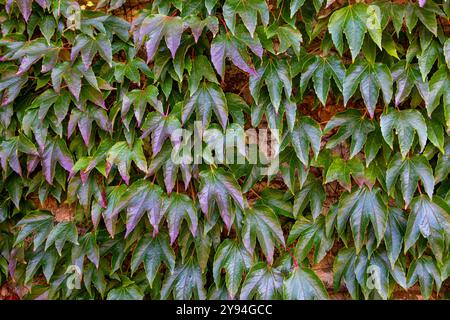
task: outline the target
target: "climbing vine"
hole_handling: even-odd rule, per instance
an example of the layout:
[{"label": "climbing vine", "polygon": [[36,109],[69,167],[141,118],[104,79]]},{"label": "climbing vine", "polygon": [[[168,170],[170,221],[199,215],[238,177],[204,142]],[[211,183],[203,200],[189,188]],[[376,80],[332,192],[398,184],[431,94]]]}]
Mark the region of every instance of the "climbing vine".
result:
[{"label": "climbing vine", "polygon": [[[0,185],[0,285],[22,299],[329,299],[342,292],[351,299],[390,299],[409,288],[418,287],[423,298],[445,298],[450,272],[450,199],[448,174],[450,169],[450,1],[224,0],[151,1],[119,0],[84,1],[56,0],[0,0],[0,155],[2,174]],[[219,142],[237,138],[251,128],[259,140],[277,145],[266,153],[257,151],[257,161],[251,161],[252,142],[224,148],[243,161],[226,161]],[[330,259],[331,284],[318,274],[316,266]],[[195,156],[181,160],[173,156],[184,151]],[[195,154],[195,135],[200,136],[200,154]]]}]

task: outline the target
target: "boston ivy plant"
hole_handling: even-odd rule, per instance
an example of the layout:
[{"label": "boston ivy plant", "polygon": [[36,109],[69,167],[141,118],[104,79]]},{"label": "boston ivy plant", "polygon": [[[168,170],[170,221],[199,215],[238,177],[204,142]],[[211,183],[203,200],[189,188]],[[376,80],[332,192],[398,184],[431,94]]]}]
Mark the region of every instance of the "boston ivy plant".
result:
[{"label": "boston ivy plant", "polygon": [[[394,299],[397,292],[417,285],[425,299],[440,297],[450,273],[450,194],[449,190],[450,152],[450,1],[438,0],[401,1],[245,0],[174,0],[142,1],[0,0],[0,155],[2,174],[0,185],[0,285],[8,285],[23,299],[326,299],[343,290],[354,299]],[[280,160],[265,174],[260,163],[220,161],[223,154],[213,147],[251,127],[265,132],[279,146],[271,151]],[[185,133],[203,134],[201,161],[177,161],[176,155],[193,147]],[[314,267],[331,258],[333,283],[325,285]],[[248,146],[236,146],[236,155],[248,160]]]}]

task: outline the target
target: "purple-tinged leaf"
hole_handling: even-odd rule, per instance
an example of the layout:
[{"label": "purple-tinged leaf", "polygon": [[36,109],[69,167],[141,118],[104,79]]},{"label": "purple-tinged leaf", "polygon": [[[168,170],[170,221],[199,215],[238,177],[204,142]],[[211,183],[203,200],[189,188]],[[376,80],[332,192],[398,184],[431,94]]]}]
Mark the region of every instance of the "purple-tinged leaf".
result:
[{"label": "purple-tinged leaf", "polygon": [[170,51],[173,59],[180,44],[181,36],[185,28],[181,17],[173,16],[175,17],[158,14],[154,14],[147,17],[141,22],[139,30],[136,29],[134,39],[138,48],[145,41],[145,46],[147,54],[147,62],[153,61],[154,56],[159,46],[161,40],[164,36],[166,44]]},{"label": "purple-tinged leaf", "polygon": [[211,171],[204,171],[200,172],[201,182],[201,189],[198,194],[198,197],[201,209],[205,215],[208,215],[212,205],[215,202],[219,208],[220,214],[228,230],[230,230],[232,222],[231,205],[230,197],[235,200],[238,206],[242,209],[244,208],[244,203],[242,194],[239,186],[232,176],[221,169]]},{"label": "purple-tinged leaf", "polygon": [[121,198],[127,190],[127,186],[123,184],[116,186],[112,187],[108,193],[107,200],[107,204],[106,208],[102,213],[103,218],[108,232],[112,238],[114,238],[116,229],[116,224],[118,216],[120,211],[124,209],[126,204],[120,202]]},{"label": "purple-tinged leaf", "polygon": [[228,58],[239,68],[244,71],[252,75],[257,75],[255,70],[253,66],[243,43],[242,43],[236,38],[231,35],[227,34],[228,35],[220,35],[215,37],[211,44],[211,59],[214,66],[216,70],[221,76],[223,78],[225,70],[225,59]]},{"label": "purple-tinged leaf", "polygon": [[17,0],[16,2],[19,9],[25,21],[28,22],[28,20],[31,14],[32,8],[32,4],[33,0]]},{"label": "purple-tinged leaf", "polygon": [[213,109],[223,129],[225,130],[228,122],[228,112],[227,101],[221,88],[217,84],[204,82],[192,96],[183,107],[182,116],[182,121],[184,124],[190,116],[194,109],[196,109],[197,118],[200,118],[202,122],[202,126],[206,128],[210,122],[211,114]]},{"label": "purple-tinged leaf", "polygon": [[134,146],[130,147],[127,142],[124,141],[118,142],[112,146],[110,150],[107,152],[107,156],[106,160],[107,164],[106,173],[108,175],[111,168],[107,166],[117,165],[119,173],[124,181],[128,186],[130,177],[129,173],[131,166],[131,160],[135,163],[139,169],[145,173],[147,172],[147,163],[142,148],[143,144],[142,140],[138,140],[134,142]]},{"label": "purple-tinged leaf", "polygon": [[72,170],[74,164],[70,152],[67,147],[64,141],[59,139],[60,140],[47,140],[44,149],[40,155],[41,159],[41,164],[43,171],[44,176],[47,182],[52,186],[55,172],[56,163],[59,163],[70,174]]},{"label": "purple-tinged leaf", "polygon": [[142,179],[133,183],[128,189],[126,193],[122,196],[118,206],[127,208],[127,217],[125,238],[134,230],[134,229],[141,219],[144,214],[147,213],[150,223],[153,227],[153,235],[155,236],[159,231],[159,226],[162,216],[161,210],[162,200],[162,195],[163,193],[161,188],[147,180]]},{"label": "purple-tinged leaf", "polygon": [[170,244],[172,245],[176,239],[180,231],[182,222],[185,219],[193,236],[195,237],[198,223],[197,213],[191,198],[184,194],[174,193],[169,198],[165,199],[163,205],[162,209],[163,215],[166,215],[167,219],[168,226],[170,239]]},{"label": "purple-tinged leaf", "polygon": [[141,135],[141,139],[146,138],[151,132],[152,146],[152,150],[153,156],[159,153],[166,139],[170,137],[173,131],[181,128],[181,124],[178,119],[172,116],[164,116],[157,112],[149,113],[142,126],[143,134]]}]

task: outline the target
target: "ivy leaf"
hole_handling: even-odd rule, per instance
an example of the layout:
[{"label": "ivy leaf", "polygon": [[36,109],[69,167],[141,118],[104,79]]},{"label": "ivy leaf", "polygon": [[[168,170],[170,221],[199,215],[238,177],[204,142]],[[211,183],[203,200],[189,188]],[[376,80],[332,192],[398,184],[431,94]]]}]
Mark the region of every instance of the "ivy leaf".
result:
[{"label": "ivy leaf", "polygon": [[428,138],[433,145],[443,154],[445,153],[444,146],[444,131],[443,127],[441,123],[433,119],[426,119],[427,125],[427,130]]},{"label": "ivy leaf", "polygon": [[269,61],[258,68],[256,75],[251,75],[250,78],[249,83],[251,94],[257,102],[259,99],[259,92],[264,82],[265,83],[269,94],[270,99],[277,114],[280,107],[283,89],[284,89],[286,99],[289,99],[291,95],[292,89],[290,70],[289,66],[282,60]]},{"label": "ivy leaf", "polygon": [[393,91],[392,85],[393,79],[389,69],[387,66],[381,63],[370,64],[365,60],[359,59],[348,68],[344,79],[343,86],[344,104],[346,105],[351,97],[355,92],[359,84],[361,95],[372,119],[373,118],[378,99],[379,91],[381,90],[385,104],[388,105],[392,97]]},{"label": "ivy leaf", "polygon": [[225,66],[225,59],[228,58],[232,61],[235,66],[244,71],[252,75],[256,76],[257,74],[253,66],[250,58],[246,49],[246,45],[241,41],[235,37],[230,34],[220,34],[214,38],[211,44],[211,60],[217,72],[218,72],[222,79],[224,78]]},{"label": "ivy leaf", "polygon": [[406,25],[410,34],[417,23],[417,20],[420,20],[424,26],[436,36],[437,36],[437,27],[436,14],[442,15],[442,12],[438,6],[432,2],[428,2],[425,6],[422,6],[417,3],[408,3],[406,9]]},{"label": "ivy leaf", "polygon": [[213,270],[213,277],[217,287],[220,282],[220,273],[223,268],[226,273],[225,282],[229,294],[232,298],[237,294],[243,277],[243,273],[251,266],[252,261],[252,257],[246,249],[230,239],[227,239],[221,243],[216,252],[214,257]]},{"label": "ivy leaf", "polygon": [[432,169],[424,156],[420,155],[415,155],[414,157],[402,160],[401,155],[397,153],[392,159],[389,164],[386,173],[386,185],[388,190],[392,193],[392,189],[400,176],[402,194],[405,201],[405,206],[408,206],[417,188],[418,183],[420,178],[424,186],[426,192],[430,198],[432,197],[434,188],[434,178]]},{"label": "ivy leaf", "polygon": [[164,201],[162,209],[163,214],[167,217],[168,226],[170,238],[170,245],[172,245],[176,239],[181,228],[182,220],[185,219],[193,236],[195,236],[197,231],[198,219],[196,209],[190,197],[184,194],[174,193]]},{"label": "ivy leaf", "polygon": [[81,250],[95,266],[97,270],[99,267],[100,259],[100,255],[99,248],[97,244],[97,240],[96,235],[90,232],[83,236],[80,242]]},{"label": "ivy leaf", "polygon": [[259,262],[251,267],[243,283],[240,295],[240,299],[247,300],[255,297],[259,299],[266,300],[281,298],[282,291],[283,277],[281,271],[277,268],[272,267],[263,262]]},{"label": "ivy leaf", "polygon": [[81,64],[76,62],[71,66],[68,62],[64,62],[59,64],[51,70],[51,76],[53,88],[58,94],[61,89],[62,81],[64,81],[70,91],[77,101],[79,102],[82,85],[82,80],[83,78],[95,89],[99,91],[98,81],[92,69],[92,68],[85,69]]},{"label": "ivy leaf", "polygon": [[92,123],[94,122],[104,131],[112,133],[112,125],[105,110],[95,107],[89,106],[83,111],[74,108],[71,113],[68,125],[68,133],[67,135],[69,139],[77,126],[77,124],[84,142],[87,147],[90,143],[92,128]]},{"label": "ivy leaf", "polygon": [[256,239],[260,245],[263,252],[266,257],[267,261],[270,265],[272,264],[275,244],[278,243],[285,247],[285,242],[283,233],[277,217],[270,207],[263,205],[255,205],[254,207],[245,211],[244,225],[242,231],[242,235],[244,246],[252,256],[255,248]]},{"label": "ivy leaf", "polygon": [[417,132],[422,152],[425,147],[427,139],[427,128],[426,123],[422,115],[416,110],[399,110],[389,109],[387,113],[383,113],[380,118],[380,124],[383,138],[393,150],[393,141],[394,137],[393,133],[394,129],[398,137],[399,146],[403,158],[405,158],[411,148],[415,134],[413,133]]},{"label": "ivy leaf", "polygon": [[433,201],[423,195],[421,195],[413,199],[411,203],[411,210],[406,227],[404,252],[406,253],[408,249],[412,247],[417,241],[420,234],[429,241],[432,250],[438,261],[442,261],[443,258],[448,251],[445,244],[447,240],[450,229],[450,218],[448,213],[450,209],[448,205],[444,200],[437,196],[434,196]]},{"label": "ivy leaf", "polygon": [[294,0],[290,2],[290,18],[293,18],[294,16],[299,10],[303,5],[305,2],[305,0]]},{"label": "ivy leaf", "polygon": [[145,89],[141,90],[136,89],[128,92],[124,96],[122,102],[122,107],[121,112],[122,120],[126,127],[129,128],[129,124],[126,120],[129,110],[132,105],[134,106],[134,114],[139,128],[140,126],[147,107],[147,103],[154,107],[158,111],[163,114],[163,107],[161,101],[158,100],[158,90],[155,86],[149,85]]},{"label": "ivy leaf", "polygon": [[351,137],[350,152],[350,159],[351,159],[360,152],[365,144],[369,133],[375,130],[374,122],[364,117],[359,110],[353,109],[349,109],[334,116],[327,124],[324,129],[325,134],[329,132],[334,128],[339,127],[337,133],[330,138],[327,143],[327,148],[332,149],[347,139]]},{"label": "ivy leaf", "polygon": [[420,71],[417,64],[406,64],[406,61],[401,61],[392,67],[392,76],[396,85],[395,102],[395,106],[398,106],[408,98],[410,97],[411,92],[414,87],[416,88],[423,99],[426,100],[428,95],[428,83],[423,81]]},{"label": "ivy leaf", "polygon": [[38,152],[34,145],[26,136],[21,134],[21,135],[14,137],[8,138],[1,142],[0,147],[0,159],[2,167],[4,172],[5,177],[8,166],[18,174],[22,177],[22,171],[19,159],[19,152],[31,155],[37,156]]},{"label": "ivy leaf", "polygon": [[[445,108],[448,109],[450,105],[450,96],[449,92],[450,84],[450,76],[448,68],[442,66],[439,70],[434,73],[430,80],[429,85],[429,91],[427,96],[425,100],[428,115],[429,117],[438,106],[442,97]],[[446,120],[447,122],[450,116],[446,115]]]},{"label": "ivy leaf", "polygon": [[400,255],[407,221],[405,214],[403,211],[397,208],[389,208],[388,219],[384,240],[390,264],[392,269],[393,269],[396,262]]},{"label": "ivy leaf", "polygon": [[431,70],[433,66],[439,55],[440,47],[437,43],[436,41],[432,41],[430,45],[426,48],[423,48],[421,54],[417,56],[418,61],[419,69],[421,73],[423,82],[425,82],[429,73]]},{"label": "ivy leaf", "polygon": [[131,165],[131,160],[135,163],[140,170],[146,173],[147,171],[147,164],[142,148],[143,144],[142,140],[137,140],[132,147],[125,141],[115,143],[107,153],[106,161],[107,165],[107,169],[106,173],[109,174],[109,171],[113,165],[117,165],[120,175],[128,186],[130,177],[129,173]]},{"label": "ivy leaf", "polygon": [[381,16],[381,12],[380,8],[376,5],[368,5],[366,12],[367,16],[366,24],[367,30],[370,36],[380,49],[382,49],[382,37]]},{"label": "ivy leaf", "polygon": [[313,79],[314,89],[322,105],[326,105],[332,77],[341,92],[346,70],[341,60],[335,55],[328,56],[330,57],[323,58],[315,56],[305,65],[303,73],[301,74],[300,87],[302,94],[305,92],[307,84],[311,78]]},{"label": "ivy leaf", "polygon": [[221,88],[216,83],[211,83],[203,82],[198,89],[183,106],[182,117],[182,123],[185,123],[190,116],[195,107],[196,110],[197,118],[201,119],[203,127],[207,127],[210,121],[212,110],[213,111],[225,131],[228,119],[228,107],[226,98]]},{"label": "ivy leaf", "polygon": [[200,267],[197,264],[194,259],[191,258],[183,264],[178,264],[173,273],[167,275],[162,285],[161,292],[161,299],[167,299],[172,291],[174,299],[179,300],[187,300],[192,298],[200,300],[206,300],[206,295],[204,287],[204,281]]},{"label": "ivy leaf", "polygon": [[366,187],[363,187],[352,193],[347,193],[340,199],[337,220],[337,229],[339,234],[343,235],[348,221],[350,220],[350,225],[355,243],[356,253],[358,254],[361,250],[366,238],[366,232],[370,221],[374,231],[377,241],[377,246],[379,245],[384,236],[387,225],[388,217],[387,205],[384,202],[380,193],[380,189],[376,188],[370,190]]},{"label": "ivy leaf", "polygon": [[347,191],[351,191],[351,174],[354,178],[358,175],[364,174],[364,167],[362,163],[358,158],[354,158],[347,161],[336,156],[326,172],[325,183],[329,183],[337,180],[341,186],[345,188]]},{"label": "ivy leaf", "polygon": [[[152,79],[154,77],[153,73],[147,65],[142,59],[136,57],[126,62],[119,62],[113,61],[114,71],[114,76],[117,82],[122,83],[124,82],[124,77],[135,83],[140,84],[141,79],[140,78],[140,71]],[[148,86],[151,87],[153,86]]]},{"label": "ivy leaf", "polygon": [[78,232],[76,226],[73,222],[69,221],[64,221],[66,222],[61,222],[56,225],[51,231],[48,235],[45,245],[45,250],[47,250],[50,246],[54,244],[56,249],[61,257],[64,244],[68,241],[78,246]]},{"label": "ivy leaf", "polygon": [[170,51],[173,59],[174,59],[181,40],[181,36],[185,28],[182,18],[177,16],[168,16],[160,14],[153,14],[148,16],[143,20],[144,22],[140,25],[139,29],[134,32],[134,42],[139,47],[145,40],[145,47],[147,55],[147,63],[152,61],[163,37],[164,37],[166,44]]},{"label": "ivy leaf", "polygon": [[52,186],[55,173],[56,163],[58,163],[66,170],[72,175],[72,169],[74,165],[70,151],[68,149],[64,140],[58,139],[59,140],[48,139],[46,143],[43,151],[39,151],[40,155],[43,172],[45,178],[48,183]]},{"label": "ivy leaf", "polygon": [[447,39],[444,44],[443,49],[443,51],[446,63],[448,68],[450,68],[450,39]]},{"label": "ivy leaf", "polygon": [[214,37],[215,37],[219,30],[218,20],[217,17],[211,15],[207,17],[203,20],[196,16],[189,16],[186,21],[188,24],[192,32],[194,37],[195,43],[197,43],[201,35],[204,28],[206,27],[212,32],[213,36]]},{"label": "ivy leaf", "polygon": [[167,236],[163,232],[154,238],[147,234],[139,241],[133,253],[131,260],[131,272],[134,273],[142,262],[143,262],[147,279],[151,288],[152,286],[162,261],[169,268],[170,272],[173,272],[175,267],[175,255],[170,245]]},{"label": "ivy leaf", "polygon": [[41,251],[35,254],[36,255],[32,258],[27,266],[25,274],[25,283],[29,283],[33,278],[39,267],[42,266],[42,270],[47,281],[49,282],[54,272],[59,257],[55,249],[53,249],[46,251]]},{"label": "ivy leaf", "polygon": [[81,34],[76,37],[75,42],[71,50],[71,61],[74,62],[77,56],[81,53],[81,57],[84,66],[86,70],[91,66],[92,61],[94,57],[97,53],[107,62],[110,67],[112,67],[112,52],[111,43],[107,36],[103,34],[99,34],[94,38],[88,36],[83,34]]},{"label": "ivy leaf", "polygon": [[232,223],[230,196],[242,210],[244,207],[244,200],[239,186],[233,176],[221,169],[218,169],[213,171],[204,171],[200,172],[201,183],[200,190],[198,194],[198,198],[200,203],[200,207],[203,213],[207,216],[212,208],[212,204],[215,203],[218,207],[222,218],[228,230],[230,230]]},{"label": "ivy leaf", "polygon": [[297,29],[291,26],[286,24],[287,25],[282,25],[277,27],[273,32],[269,32],[269,29],[266,30],[268,38],[272,38],[273,36],[277,35],[279,43],[279,46],[276,51],[277,55],[284,53],[291,47],[298,58],[300,56],[300,52],[301,44],[303,40],[301,32]]},{"label": "ivy leaf", "polygon": [[310,165],[309,164],[309,152],[310,146],[313,151],[314,158],[317,159],[320,149],[320,145],[322,134],[319,124],[311,118],[303,116],[305,117],[299,117],[299,119],[291,133],[291,142],[299,160],[306,166]]},{"label": "ivy leaf", "polygon": [[342,56],[344,47],[343,40],[343,33],[344,33],[348,42],[353,61],[354,61],[361,48],[367,28],[366,21],[367,23],[367,5],[360,3],[355,3],[357,4],[347,6],[336,11],[330,17],[328,25],[328,29],[332,37],[333,43],[338,51]]},{"label": "ivy leaf", "polygon": [[418,280],[420,284],[420,288],[421,292],[425,299],[429,299],[431,295],[434,283],[436,285],[437,291],[439,291],[442,283],[441,275],[435,261],[431,257],[427,256],[422,256],[412,262],[408,270],[407,281],[408,287],[411,287]]},{"label": "ivy leaf", "polygon": [[111,237],[114,238],[116,229],[116,224],[119,213],[124,207],[119,206],[121,205],[124,206],[125,204],[121,202],[121,198],[127,190],[127,186],[124,184],[112,187],[108,192],[107,201],[107,205],[105,209],[102,213],[106,228]]},{"label": "ivy leaf", "polygon": [[53,227],[53,216],[49,214],[42,212],[37,211],[30,214],[26,216],[17,223],[17,227],[21,228],[17,235],[15,240],[14,245],[15,246],[24,241],[26,238],[34,233],[34,238],[33,243],[35,252],[46,239]]},{"label": "ivy leaf", "polygon": [[337,292],[342,282],[344,282],[348,291],[353,299],[359,299],[359,294],[358,285],[355,272],[355,264],[357,256],[355,252],[355,248],[351,247],[352,248],[342,248],[338,253],[333,263],[333,282],[334,292]]},{"label": "ivy leaf", "polygon": [[203,55],[199,55],[194,59],[192,69],[188,80],[190,96],[191,96],[196,92],[199,87],[200,83],[202,79],[206,79],[211,82],[218,84],[217,78],[213,68],[212,67],[210,61]]},{"label": "ivy leaf", "polygon": [[313,258],[314,264],[319,263],[331,249],[334,243],[334,239],[331,237],[326,235],[325,222],[324,216],[320,216],[314,221],[303,217],[299,217],[291,229],[288,239],[288,243],[290,243],[297,239],[297,243],[295,249],[295,256],[298,261],[303,261],[314,248],[314,254]]},{"label": "ivy leaf", "polygon": [[311,213],[315,220],[320,214],[322,210],[324,201],[326,197],[325,191],[321,183],[318,179],[309,176],[307,181],[300,191],[296,194],[293,206],[293,210],[294,218],[298,218],[303,212],[305,208],[309,202]]},{"label": "ivy leaf", "polygon": [[324,300],[328,299],[328,294],[322,282],[312,270],[308,268],[296,267],[287,279],[284,280],[283,285],[283,298],[289,300]]},{"label": "ivy leaf", "polygon": [[135,285],[128,285],[112,289],[108,292],[107,299],[108,300],[143,300],[144,296],[144,295],[139,287]]},{"label": "ivy leaf", "polygon": [[159,224],[162,218],[161,205],[162,207],[162,189],[158,186],[145,179],[140,179],[130,185],[125,194],[123,194],[118,204],[118,208],[127,208],[127,217],[125,238],[132,232],[143,216],[147,211],[149,221],[153,228],[153,236],[159,233]]},{"label": "ivy leaf", "polygon": [[242,21],[252,37],[253,37],[256,28],[258,12],[262,22],[264,26],[267,26],[269,22],[269,10],[267,4],[265,0],[227,0],[224,4],[222,9],[223,11],[223,15],[228,27],[233,34],[235,34],[235,24],[237,14],[241,17]]},{"label": "ivy leaf", "polygon": [[18,76],[14,75],[10,76],[1,76],[0,83],[1,103],[1,107],[8,105],[16,99],[20,92],[23,86],[24,86],[28,79],[26,75]]},{"label": "ivy leaf", "polygon": [[163,145],[166,139],[170,137],[174,131],[181,128],[181,123],[176,117],[168,115],[169,116],[162,115],[158,112],[152,112],[147,115],[142,127],[143,134],[141,135],[141,139],[146,138],[151,132],[152,148],[153,157],[160,152]]}]

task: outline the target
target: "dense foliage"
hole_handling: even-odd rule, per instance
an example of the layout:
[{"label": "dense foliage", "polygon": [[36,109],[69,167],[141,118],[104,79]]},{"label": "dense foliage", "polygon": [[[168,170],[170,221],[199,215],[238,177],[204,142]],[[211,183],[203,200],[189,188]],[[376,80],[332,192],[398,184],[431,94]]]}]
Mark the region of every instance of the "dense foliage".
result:
[{"label": "dense foliage", "polygon": [[[443,296],[441,288],[450,274],[449,140],[450,120],[450,1],[396,1],[272,0],[157,0],[142,4],[121,0],[102,0],[95,4],[65,0],[0,0],[0,156],[2,171],[0,202],[0,282],[16,289],[21,298],[76,299],[227,299],[325,299],[332,295],[312,268],[328,256],[332,256],[334,291],[344,286],[353,299],[390,299],[396,291],[419,285],[424,298]],[[205,145],[221,136],[227,128],[250,127],[268,128],[279,143],[280,169],[270,176],[263,175],[258,164],[219,164],[206,157],[201,164],[177,164],[170,155],[184,143],[171,134],[178,128],[193,128],[195,119],[213,134]]]}]

